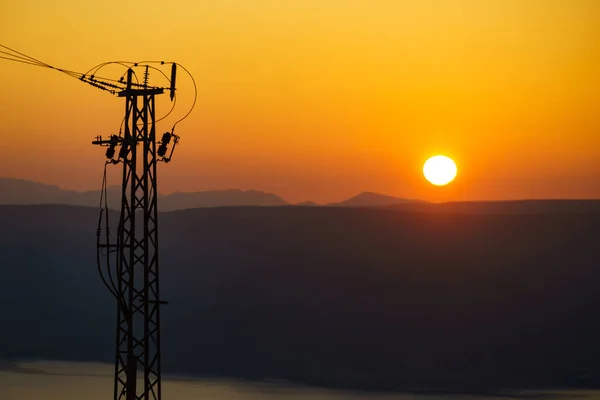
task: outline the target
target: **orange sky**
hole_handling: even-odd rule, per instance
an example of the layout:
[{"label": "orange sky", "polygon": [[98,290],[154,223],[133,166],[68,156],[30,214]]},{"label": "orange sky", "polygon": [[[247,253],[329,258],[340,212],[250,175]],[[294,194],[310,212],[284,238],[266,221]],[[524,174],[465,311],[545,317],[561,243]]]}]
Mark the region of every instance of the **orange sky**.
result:
[{"label": "orange sky", "polygon": [[[8,0],[0,5],[0,42],[58,67],[84,72],[103,61],[161,59],[179,62],[192,71],[200,89],[196,111],[175,131],[183,138],[172,163],[160,165],[159,190],[165,192],[235,188],[271,191],[290,201],[338,201],[363,191],[434,200],[541,198],[600,198],[600,0],[233,0],[53,2],[26,0]],[[0,60],[0,126],[1,144],[0,176],[19,177],[75,189],[99,189],[104,159],[103,150],[89,144],[94,136],[117,133],[124,109],[123,99],[113,97],[56,71]],[[454,157],[460,170],[457,180],[446,188],[432,187],[420,174],[424,159],[439,152]],[[184,113],[191,100],[190,84],[180,73],[180,105],[173,118],[158,126],[158,132],[167,130]],[[119,173],[114,166],[110,184],[119,184]],[[161,101],[159,112],[168,110],[168,101]]]}]

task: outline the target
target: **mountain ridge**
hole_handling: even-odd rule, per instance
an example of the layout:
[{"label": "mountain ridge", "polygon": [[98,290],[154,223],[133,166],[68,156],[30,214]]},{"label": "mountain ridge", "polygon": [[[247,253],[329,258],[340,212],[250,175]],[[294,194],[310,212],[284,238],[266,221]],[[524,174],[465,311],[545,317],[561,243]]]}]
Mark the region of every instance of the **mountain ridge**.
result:
[{"label": "mountain ridge", "polygon": [[[285,206],[309,207],[362,208],[391,208],[395,210],[446,213],[491,214],[564,213],[600,212],[600,199],[527,199],[471,201],[454,201],[435,203],[417,199],[396,197],[368,191],[362,192],[348,199],[338,202],[319,204],[313,201],[290,203],[276,194],[252,189],[224,189],[217,190],[190,192],[175,192],[168,194],[159,194],[158,205],[159,211],[173,211],[194,208],[260,206],[264,207]],[[64,204],[78,206],[97,207],[100,203],[100,191],[77,191],[18,178],[0,178],[0,205]],[[120,205],[120,186],[108,186],[107,196],[110,209],[117,210]]]},{"label": "mountain ridge", "polygon": [[411,203],[427,203],[426,201],[414,199],[401,198],[382,194],[368,191],[364,191],[346,200],[327,204],[328,206],[343,207],[361,207],[384,206],[388,206]]},{"label": "mountain ridge", "polygon": [[[96,206],[100,204],[100,190],[79,191],[61,188],[55,185],[49,185],[29,180],[14,178],[0,178],[0,204],[7,205],[12,204],[17,205],[32,204],[60,204],[86,206]],[[205,207],[234,206],[246,205],[253,206],[282,206],[291,204],[274,194],[256,190],[227,189],[220,190],[189,192],[175,192],[168,194],[158,194],[159,211],[171,211],[179,209]],[[115,185],[107,187],[107,195],[109,208],[117,210],[120,205],[120,186]]]},{"label": "mountain ridge", "polygon": [[[220,190],[213,190],[189,192],[178,191],[167,194],[159,193],[159,210],[164,211],[171,211],[180,209],[204,207],[239,206],[285,206],[289,205],[308,206],[357,207],[377,207],[411,203],[427,203],[421,200],[400,198],[368,191],[362,192],[348,199],[338,202],[320,204],[309,200],[294,204],[285,200],[276,194],[252,189],[222,189]],[[6,178],[0,177],[0,204],[62,204],[92,206],[100,204],[100,191],[90,190],[79,191],[19,178]],[[120,186],[115,185],[107,187],[107,196],[109,205],[116,205],[109,208],[115,209],[120,203]]]}]

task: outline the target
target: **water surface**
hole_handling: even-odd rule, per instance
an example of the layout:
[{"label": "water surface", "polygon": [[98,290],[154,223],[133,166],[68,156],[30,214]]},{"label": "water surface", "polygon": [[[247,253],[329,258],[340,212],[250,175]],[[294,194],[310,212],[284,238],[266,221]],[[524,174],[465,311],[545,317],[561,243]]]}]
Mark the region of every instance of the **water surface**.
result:
[{"label": "water surface", "polygon": [[[273,383],[263,383],[259,384],[232,380],[220,380],[186,379],[166,376],[163,380],[163,399],[190,400],[194,399],[213,400],[325,400],[439,400],[443,399],[464,400],[510,400],[529,399],[568,400],[585,400],[600,399],[600,391],[565,391],[534,393],[523,393],[514,397],[462,396],[444,396],[401,394],[377,394],[290,386]],[[112,399],[113,371],[109,364],[38,361],[20,363],[15,367],[0,369],[0,400],[103,400]]]}]

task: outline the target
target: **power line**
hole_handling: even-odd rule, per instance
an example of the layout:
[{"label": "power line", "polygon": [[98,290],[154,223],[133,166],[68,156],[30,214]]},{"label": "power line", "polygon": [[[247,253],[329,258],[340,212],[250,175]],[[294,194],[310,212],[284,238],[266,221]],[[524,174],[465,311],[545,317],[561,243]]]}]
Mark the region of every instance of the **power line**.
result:
[{"label": "power line", "polygon": [[194,108],[197,100],[197,86],[195,80],[192,75],[184,66],[180,65],[184,70],[190,77],[193,83],[194,89],[194,99],[191,107],[187,114],[186,114],[179,120],[174,123],[172,130],[174,130],[176,125],[180,122],[182,121],[190,115]]},{"label": "power line", "polygon": [[[198,92],[196,82],[192,75],[183,65],[168,61],[159,61],[155,60],[138,62],[130,61],[110,61],[98,64],[84,73],[64,69],[56,67],[5,45],[0,45],[4,50],[0,50],[0,59],[56,70],[99,89],[110,93],[116,95],[121,91],[126,90],[127,86],[124,77],[128,70],[132,70],[135,81],[129,84],[140,88],[145,87],[145,84],[139,82],[139,78],[133,69],[136,67],[145,67],[159,72],[171,87],[171,80],[161,69],[148,64],[158,64],[163,65],[168,64],[180,66],[185,71],[192,81],[194,92],[194,98],[191,106],[184,116],[175,122],[172,127],[172,132],[177,125],[188,117],[195,107],[197,100]],[[126,71],[121,75],[119,79],[114,79],[97,75],[101,69],[112,64],[124,67]],[[158,118],[156,122],[164,120],[173,113],[177,103],[175,94],[174,93],[172,106],[168,113],[163,116]],[[165,87],[153,87],[157,89],[168,89]]]}]

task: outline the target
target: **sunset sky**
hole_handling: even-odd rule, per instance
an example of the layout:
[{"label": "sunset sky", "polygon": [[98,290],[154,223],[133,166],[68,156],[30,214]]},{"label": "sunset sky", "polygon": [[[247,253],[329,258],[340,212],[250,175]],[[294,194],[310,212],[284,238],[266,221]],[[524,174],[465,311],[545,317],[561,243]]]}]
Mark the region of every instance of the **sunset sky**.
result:
[{"label": "sunset sky", "polygon": [[[82,72],[102,62],[116,60],[162,60],[179,62],[192,72],[199,87],[197,108],[175,131],[182,139],[171,164],[160,164],[159,189],[162,193],[233,188],[262,190],[279,194],[288,201],[338,201],[364,191],[437,201],[532,198],[600,198],[600,0],[301,0],[75,1],[7,0],[0,5],[0,42],[52,65]],[[71,189],[100,189],[105,150],[90,145],[94,136],[118,133],[125,101],[55,71],[0,59],[0,176],[24,178]],[[421,171],[425,159],[436,154],[447,154],[458,163],[458,178],[445,188],[434,187],[425,180]],[[172,123],[186,112],[192,100],[191,84],[184,74],[178,74],[180,97],[172,118],[158,124],[158,132],[170,130]],[[170,107],[167,94],[158,105],[159,116]],[[113,167],[109,184],[120,184],[118,167]]]}]

